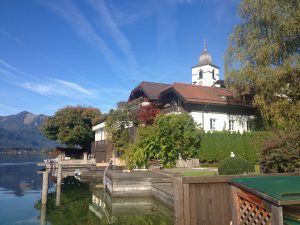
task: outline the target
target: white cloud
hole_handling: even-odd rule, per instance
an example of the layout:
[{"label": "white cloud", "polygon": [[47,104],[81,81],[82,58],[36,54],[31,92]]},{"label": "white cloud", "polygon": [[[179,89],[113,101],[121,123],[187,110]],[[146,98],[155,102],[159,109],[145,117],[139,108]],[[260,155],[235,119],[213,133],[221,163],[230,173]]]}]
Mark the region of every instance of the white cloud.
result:
[{"label": "white cloud", "polygon": [[0,58],[0,76],[1,80],[11,84],[42,95],[55,97],[61,96],[80,99],[81,98],[91,98],[95,97],[94,92],[76,83],[60,79],[50,78],[40,79],[42,78],[35,78],[40,76],[34,76],[23,71],[9,64]]},{"label": "white cloud", "polygon": [[22,111],[20,109],[9,105],[1,104],[0,105],[0,112],[3,111],[10,111],[17,112]]},{"label": "white cloud", "polygon": [[54,79],[50,78],[49,81],[46,81],[42,83],[32,82],[27,81],[27,82],[20,83],[19,86],[23,88],[34,92],[42,95],[51,96],[55,96],[59,97],[60,96],[74,98],[82,98],[93,97],[94,95],[92,92],[85,88],[75,83],[67,81],[56,79]]},{"label": "white cloud", "polygon": [[[104,26],[115,42],[116,44],[121,50],[124,55],[124,59],[126,60],[128,65],[132,70],[136,70],[137,66],[136,58],[132,50],[131,49],[131,45],[129,41],[119,28],[106,4],[105,5],[105,1],[102,1],[88,0],[88,3],[96,10],[97,14],[97,20]],[[97,22],[98,26],[100,26],[99,22],[98,24]]]},{"label": "white cloud", "polygon": [[0,29],[0,34],[4,35],[5,36],[9,39],[14,41],[24,46],[25,46],[25,43],[21,40],[19,38],[15,37],[6,31],[1,28]]},{"label": "white cloud", "polygon": [[[122,71],[127,71],[126,65],[120,60],[118,58],[114,53],[109,47],[105,41],[98,33],[93,27],[92,25],[80,11],[78,7],[71,1],[65,1],[58,4],[48,1],[41,2],[46,5],[49,9],[56,13],[68,23],[79,37],[81,38],[99,52],[100,52],[109,64],[115,75],[122,74],[116,68],[120,69]],[[134,79],[134,76],[130,77]],[[126,79],[123,76],[122,79]]]},{"label": "white cloud", "polygon": [[68,81],[66,81],[58,79],[51,79],[54,81],[63,85],[65,85],[65,87],[72,89],[81,93],[84,94],[92,96],[94,94],[91,91],[75,83]]}]

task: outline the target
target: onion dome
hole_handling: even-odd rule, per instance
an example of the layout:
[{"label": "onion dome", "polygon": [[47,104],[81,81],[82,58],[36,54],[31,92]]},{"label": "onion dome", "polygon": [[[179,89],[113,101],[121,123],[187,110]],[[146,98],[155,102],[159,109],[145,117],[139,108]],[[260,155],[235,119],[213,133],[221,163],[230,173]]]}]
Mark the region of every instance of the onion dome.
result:
[{"label": "onion dome", "polygon": [[211,55],[207,52],[206,45],[206,41],[204,41],[204,47],[202,52],[199,58],[199,65],[203,65],[212,64],[212,59]]}]

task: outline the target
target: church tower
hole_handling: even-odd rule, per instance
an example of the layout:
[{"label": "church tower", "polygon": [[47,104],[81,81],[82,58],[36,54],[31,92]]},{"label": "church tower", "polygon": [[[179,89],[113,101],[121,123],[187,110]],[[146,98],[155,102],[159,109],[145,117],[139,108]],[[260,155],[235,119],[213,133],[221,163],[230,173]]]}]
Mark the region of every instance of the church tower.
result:
[{"label": "church tower", "polygon": [[213,64],[211,55],[207,52],[206,46],[206,42],[204,39],[204,45],[203,50],[199,58],[198,64],[196,66],[192,67],[192,84],[203,86],[212,86],[215,82],[219,80],[219,67]]}]

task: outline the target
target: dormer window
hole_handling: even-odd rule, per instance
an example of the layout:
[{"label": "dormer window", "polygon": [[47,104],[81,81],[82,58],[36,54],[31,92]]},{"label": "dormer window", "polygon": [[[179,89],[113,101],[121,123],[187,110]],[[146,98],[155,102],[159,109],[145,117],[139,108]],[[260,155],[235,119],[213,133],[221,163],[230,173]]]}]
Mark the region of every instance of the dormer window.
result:
[{"label": "dormer window", "polygon": [[212,73],[212,79],[215,80],[216,80],[215,75],[215,70],[213,68]]},{"label": "dormer window", "polygon": [[203,79],[203,71],[201,69],[199,72],[199,79]]}]

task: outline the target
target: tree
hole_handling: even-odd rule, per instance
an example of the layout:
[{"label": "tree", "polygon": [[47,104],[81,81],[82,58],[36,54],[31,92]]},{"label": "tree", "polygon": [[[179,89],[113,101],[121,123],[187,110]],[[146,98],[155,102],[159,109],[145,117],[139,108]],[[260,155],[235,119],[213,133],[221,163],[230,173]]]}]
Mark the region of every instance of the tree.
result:
[{"label": "tree", "polygon": [[141,127],[138,133],[139,135],[134,145],[130,145],[124,157],[130,167],[148,165],[150,161],[159,159],[164,166],[169,168],[175,166],[177,158],[181,157],[183,159],[187,159],[194,156],[200,147],[202,131],[198,128],[192,117],[187,112],[182,114],[159,115],[152,126]]},{"label": "tree", "polygon": [[286,132],[278,132],[275,137],[269,140],[265,145],[263,149],[260,163],[262,171],[265,173],[276,172],[282,173],[283,172],[294,172],[295,168],[300,162],[300,131],[293,131],[288,133]]},{"label": "tree", "polygon": [[160,109],[159,108],[158,103],[154,103],[152,102],[148,105],[144,106],[139,109],[138,116],[139,123],[143,124],[144,125],[152,125],[154,123],[156,116],[160,113]]},{"label": "tree", "polygon": [[111,110],[108,115],[106,119],[105,128],[106,133],[107,131],[107,136],[115,146],[118,154],[122,154],[127,147],[128,147],[129,141],[129,133],[128,129],[130,125],[132,125],[130,121],[129,120],[128,110],[126,109],[118,109],[114,110]]},{"label": "tree", "polygon": [[226,82],[237,91],[237,95],[241,97],[249,94],[254,96],[254,105],[257,106],[267,126],[283,129],[294,127],[299,129],[300,125],[300,55],[300,0],[244,0],[240,3],[239,12],[241,19],[241,23],[235,27],[234,31],[230,39],[230,43],[225,56],[225,68]]},{"label": "tree", "polygon": [[54,115],[48,119],[42,127],[42,132],[48,139],[57,141],[72,147],[80,146],[83,149],[89,151],[91,143],[94,139],[94,135],[92,129],[92,121],[93,119],[101,117],[101,112],[99,109],[91,107],[73,106],[68,106],[58,110]]}]

